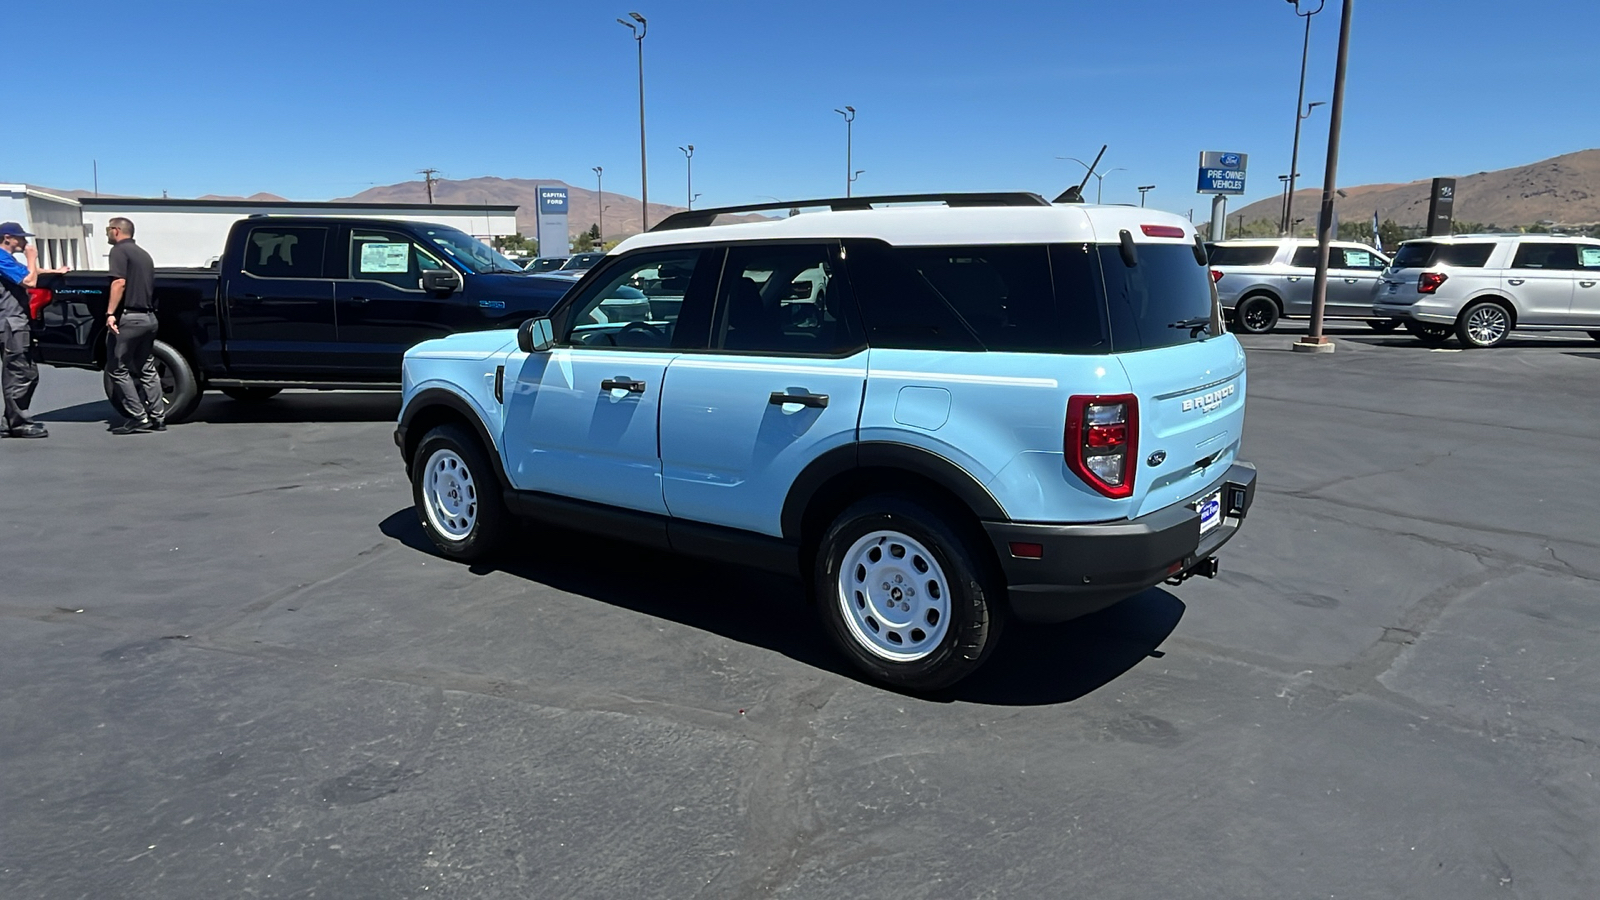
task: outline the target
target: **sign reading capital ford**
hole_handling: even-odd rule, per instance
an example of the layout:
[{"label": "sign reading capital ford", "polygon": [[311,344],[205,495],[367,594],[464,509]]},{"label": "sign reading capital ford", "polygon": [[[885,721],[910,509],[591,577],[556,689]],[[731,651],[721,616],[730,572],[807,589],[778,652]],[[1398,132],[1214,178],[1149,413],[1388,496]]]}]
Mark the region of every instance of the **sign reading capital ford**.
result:
[{"label": "sign reading capital ford", "polygon": [[1245,192],[1247,162],[1248,154],[1214,151],[1208,151],[1200,153],[1199,173],[1197,193],[1239,195]]},{"label": "sign reading capital ford", "polygon": [[568,192],[566,188],[559,188],[539,187],[538,191],[539,213],[547,215],[556,214],[566,214],[568,210]]}]

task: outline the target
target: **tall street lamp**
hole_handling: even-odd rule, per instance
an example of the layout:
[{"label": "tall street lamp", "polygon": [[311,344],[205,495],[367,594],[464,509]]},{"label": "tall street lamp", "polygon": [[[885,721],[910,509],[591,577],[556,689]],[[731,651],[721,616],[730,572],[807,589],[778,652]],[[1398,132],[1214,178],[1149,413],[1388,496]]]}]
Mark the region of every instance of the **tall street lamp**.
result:
[{"label": "tall street lamp", "polygon": [[636,42],[638,50],[639,104],[641,155],[641,212],[642,230],[649,231],[645,123],[644,87],[642,54],[642,45],[646,34],[647,26],[646,19],[637,12],[627,14],[634,22],[618,17],[617,21],[630,29]]},{"label": "tall street lamp", "polygon": [[597,185],[596,200],[599,213],[597,227],[601,234],[603,239],[604,232],[603,223],[603,215],[605,207],[603,203],[603,183],[602,176],[604,167],[596,166],[591,169],[596,174],[597,180]]},{"label": "tall street lamp", "polygon": [[1326,0],[1319,0],[1316,9],[1306,12],[1301,12],[1300,5],[1301,0],[1285,0],[1294,6],[1295,14],[1305,20],[1301,70],[1296,108],[1296,119],[1287,199],[1280,233],[1286,233],[1291,225],[1294,187],[1294,182],[1297,175],[1298,156],[1301,122],[1310,115],[1310,107],[1305,107],[1304,90],[1309,44],[1309,38],[1312,17],[1323,9]]},{"label": "tall street lamp", "polygon": [[1115,171],[1126,171],[1125,167],[1116,167],[1103,173],[1095,172],[1091,169],[1092,165],[1074,157],[1062,157],[1058,156],[1057,159],[1074,161],[1083,166],[1093,174],[1097,180],[1097,184],[1096,205],[1101,203],[1103,187],[1103,178]]},{"label": "tall street lamp", "polygon": [[686,191],[687,201],[687,207],[691,210],[695,195],[692,190],[692,158],[694,150],[694,144],[689,144],[686,146],[679,145],[678,149],[684,153],[686,157],[687,175],[687,187]]},{"label": "tall street lamp", "polygon": [[1137,189],[1140,195],[1140,208],[1146,207],[1145,206],[1146,193],[1154,189],[1157,186],[1153,184],[1152,185],[1138,186]]},{"label": "tall street lamp", "polygon": [[1330,117],[1329,135],[1321,207],[1317,225],[1318,249],[1315,279],[1313,284],[1311,318],[1308,334],[1293,345],[1293,349],[1315,352],[1331,352],[1334,346],[1323,334],[1323,328],[1331,244],[1333,237],[1337,177],[1353,0],[1342,0],[1339,36]]},{"label": "tall street lamp", "polygon": [[846,197],[851,196],[851,187],[858,172],[852,173],[853,165],[852,153],[853,147],[853,123],[856,113],[854,107],[846,105],[843,109],[835,109],[834,111],[844,117],[847,127],[847,188]]}]

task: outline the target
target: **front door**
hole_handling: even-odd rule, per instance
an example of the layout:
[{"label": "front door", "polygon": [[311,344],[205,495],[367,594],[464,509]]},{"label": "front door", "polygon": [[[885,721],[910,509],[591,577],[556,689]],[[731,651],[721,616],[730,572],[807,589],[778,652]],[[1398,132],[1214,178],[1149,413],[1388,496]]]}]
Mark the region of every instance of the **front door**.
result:
[{"label": "front door", "polygon": [[227,325],[226,355],[230,374],[251,377],[293,376],[298,371],[323,368],[323,361],[337,350],[334,305],[334,283],[324,270],[331,228],[326,226],[284,226],[265,223],[251,229],[242,246],[241,271],[224,284]]},{"label": "front door", "polygon": [[[612,261],[554,315],[557,347],[528,356],[515,373],[507,372],[505,442],[508,475],[514,487],[650,513],[665,514],[658,440],[659,413],[665,371],[684,349],[704,348],[715,267],[701,266],[701,260],[721,253],[692,248],[630,254]],[[661,291],[662,282],[676,280],[684,285],[657,315],[645,298]]]},{"label": "front door", "polygon": [[352,225],[348,233],[348,280],[340,281],[335,288],[338,341],[341,345],[340,364],[354,377],[398,382],[403,352],[421,341],[445,336],[459,329],[457,310],[464,304],[460,289],[444,296],[422,290],[422,272],[447,267],[437,256],[400,232]]},{"label": "front door", "polygon": [[1571,308],[1573,323],[1600,330],[1600,245],[1578,244],[1576,248],[1578,264]]},{"label": "front door", "polygon": [[1519,324],[1528,325],[1570,324],[1578,262],[1576,244],[1547,241],[1524,241],[1518,246],[1510,268],[1504,271],[1502,278],[1506,290],[1519,301],[1521,309]]},{"label": "front door", "polygon": [[1309,316],[1312,310],[1313,296],[1318,249],[1315,245],[1297,247],[1291,256],[1288,268],[1281,277],[1282,281],[1281,288],[1285,314],[1298,316]]},{"label": "front door", "polygon": [[666,507],[675,518],[781,536],[781,512],[788,490],[802,468],[827,450],[855,441],[867,369],[866,341],[840,271],[837,243],[738,246],[729,250],[719,287],[711,350],[677,356],[668,367],[662,403],[660,439]]}]

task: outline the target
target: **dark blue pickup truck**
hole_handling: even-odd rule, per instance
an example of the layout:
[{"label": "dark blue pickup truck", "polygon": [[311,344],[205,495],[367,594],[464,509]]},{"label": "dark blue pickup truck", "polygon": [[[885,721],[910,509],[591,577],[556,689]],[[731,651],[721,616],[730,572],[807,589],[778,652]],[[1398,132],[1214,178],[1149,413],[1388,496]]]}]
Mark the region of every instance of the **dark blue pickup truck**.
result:
[{"label": "dark blue pickup truck", "polygon": [[[257,216],[241,220],[232,227],[222,256],[214,269],[157,269],[154,286],[160,324],[155,352],[168,402],[168,422],[181,421],[195,411],[204,390],[215,389],[242,402],[264,400],[287,388],[344,389],[399,389],[403,352],[418,342],[459,332],[509,327],[547,311],[577,280],[569,276],[528,274],[475,238],[448,226],[377,219]],[[87,271],[42,277],[33,326],[41,361],[49,365],[103,369],[106,357],[104,317],[110,281],[108,273]]]}]

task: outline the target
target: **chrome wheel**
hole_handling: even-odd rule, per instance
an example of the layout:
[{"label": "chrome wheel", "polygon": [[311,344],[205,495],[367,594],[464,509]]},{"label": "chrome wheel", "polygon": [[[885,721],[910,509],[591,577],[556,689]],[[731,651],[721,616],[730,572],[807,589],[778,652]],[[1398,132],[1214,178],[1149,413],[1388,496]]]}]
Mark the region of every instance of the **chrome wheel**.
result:
[{"label": "chrome wheel", "polygon": [[435,530],[450,540],[463,541],[470,535],[477,520],[479,507],[476,482],[471,471],[461,456],[451,449],[438,449],[430,456],[424,470],[423,500],[424,511]]},{"label": "chrome wheel", "polygon": [[876,656],[894,662],[912,662],[926,657],[937,648],[949,629],[951,588],[943,570],[927,547],[901,532],[881,529],[862,536],[849,547],[839,571],[836,595],[846,625],[859,646]]},{"label": "chrome wheel", "polygon": [[1472,309],[1468,314],[1465,324],[1466,335],[1472,344],[1485,347],[1497,344],[1505,338],[1510,329],[1510,319],[1505,309],[1496,304],[1483,304]]}]

